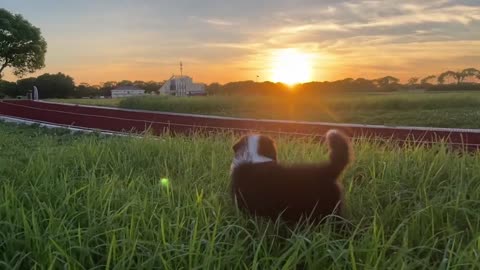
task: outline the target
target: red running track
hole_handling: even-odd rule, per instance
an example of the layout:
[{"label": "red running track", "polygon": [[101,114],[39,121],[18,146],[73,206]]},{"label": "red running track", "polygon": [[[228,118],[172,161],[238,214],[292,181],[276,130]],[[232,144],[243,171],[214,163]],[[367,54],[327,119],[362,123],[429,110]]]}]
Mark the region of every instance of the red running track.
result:
[{"label": "red running track", "polygon": [[254,131],[269,134],[282,134],[300,136],[317,136],[322,137],[328,130],[333,128],[341,130],[352,137],[373,137],[381,139],[391,139],[401,143],[407,141],[425,143],[432,143],[442,140],[453,146],[478,150],[480,146],[480,130],[466,129],[419,128],[411,127],[394,127],[367,125],[341,124],[310,122],[303,122],[248,119],[172,113],[97,107],[24,100],[8,100],[0,102],[0,114],[2,115],[77,127],[118,132],[127,132],[140,133],[150,129],[156,136],[167,131],[175,133],[189,134],[193,132],[207,132],[230,131],[245,133]]}]

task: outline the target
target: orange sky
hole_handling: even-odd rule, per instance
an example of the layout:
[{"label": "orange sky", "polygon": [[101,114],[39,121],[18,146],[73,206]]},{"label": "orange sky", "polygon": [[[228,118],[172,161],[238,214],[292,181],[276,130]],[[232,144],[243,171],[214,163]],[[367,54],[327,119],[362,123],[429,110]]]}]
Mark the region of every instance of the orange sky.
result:
[{"label": "orange sky", "polygon": [[[457,70],[469,67],[480,68],[480,2],[473,0],[455,0],[397,1],[389,0],[383,1],[365,0],[351,1],[271,0],[260,3],[252,0],[230,3],[208,0],[195,2],[183,0],[173,2],[159,1],[154,3],[146,1],[83,1],[79,3],[60,3],[52,0],[33,2],[8,0],[2,6],[11,12],[23,14],[25,18],[40,28],[48,44],[45,68],[35,74],[63,72],[73,77],[77,83],[86,82],[92,84],[108,81],[128,80],[161,81],[179,72],[179,62],[184,61],[184,72],[200,82],[223,82],[255,79],[258,74],[260,81],[278,79],[273,70],[283,69],[282,74],[288,74],[289,63],[275,61],[277,53],[287,48],[292,48],[304,55],[308,55],[311,66],[311,80],[319,81],[361,77],[370,78],[392,75],[405,80],[413,76],[421,77],[450,69]],[[7,80],[16,80],[8,69],[4,75]]]}]

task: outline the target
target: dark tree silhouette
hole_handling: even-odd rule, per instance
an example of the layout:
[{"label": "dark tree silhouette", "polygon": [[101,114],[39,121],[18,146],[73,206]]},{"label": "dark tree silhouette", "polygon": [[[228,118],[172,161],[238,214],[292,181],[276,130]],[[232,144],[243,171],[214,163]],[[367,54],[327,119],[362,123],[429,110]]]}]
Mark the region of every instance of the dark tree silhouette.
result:
[{"label": "dark tree silhouette", "polygon": [[437,77],[434,75],[430,75],[422,79],[421,80],[420,82],[422,86],[423,85],[430,84],[429,81],[434,79]]},{"label": "dark tree silhouette", "polygon": [[374,82],[380,89],[381,90],[387,91],[391,91],[396,90],[399,85],[399,79],[391,76],[387,76],[385,77],[376,79]]},{"label": "dark tree silhouette", "polygon": [[16,83],[3,80],[0,80],[0,98],[4,98],[6,96],[13,97],[17,95],[17,85]]},{"label": "dark tree silhouette", "polygon": [[438,77],[438,81],[440,84],[444,84],[446,80],[446,79],[451,78],[457,81],[457,85],[458,84],[462,81],[462,74],[461,72],[448,71],[441,73]]},{"label": "dark tree silhouette", "polygon": [[462,73],[464,77],[464,79],[469,78],[467,77],[472,77],[477,78],[480,74],[480,70],[473,68],[467,68],[462,71]]},{"label": "dark tree silhouette", "polygon": [[466,78],[470,77],[474,77],[480,74],[480,71],[474,68],[468,68],[461,71],[456,72],[454,71],[447,71],[439,75],[438,80],[439,84],[444,84],[446,79],[449,78],[456,80],[456,83],[459,84],[463,82]]},{"label": "dark tree silhouette", "polygon": [[0,8],[0,79],[5,68],[9,67],[13,69],[13,72],[16,76],[21,77],[26,74],[35,72],[35,71],[44,67],[45,55],[47,48],[47,43],[41,34],[40,29],[32,25],[19,14],[15,15],[4,9]]},{"label": "dark tree silhouette", "polygon": [[417,83],[419,80],[419,78],[417,77],[413,77],[409,79],[407,84],[411,87],[412,87],[417,84]]},{"label": "dark tree silhouette", "polygon": [[27,92],[33,90],[33,86],[35,85],[36,79],[35,77],[28,77],[30,78],[26,78],[18,80],[17,81],[17,86],[14,93],[9,94],[10,97],[13,97],[21,95],[26,95]]},{"label": "dark tree silhouette", "polygon": [[72,96],[74,93],[75,85],[72,77],[69,76],[62,73],[50,74],[46,73],[38,77],[34,82],[38,89],[40,98],[42,99],[47,98],[66,98]]}]

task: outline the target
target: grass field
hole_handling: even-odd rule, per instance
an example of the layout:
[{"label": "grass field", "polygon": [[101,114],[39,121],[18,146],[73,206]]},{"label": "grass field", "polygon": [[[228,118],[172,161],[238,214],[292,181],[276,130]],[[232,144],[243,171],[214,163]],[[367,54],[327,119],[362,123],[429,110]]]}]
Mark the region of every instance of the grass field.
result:
[{"label": "grass field", "polygon": [[470,92],[453,93],[398,93],[376,94],[358,94],[311,97],[298,97],[293,95],[289,97],[218,97],[193,97],[189,98],[167,97],[158,97],[94,100],[60,100],[66,102],[90,104],[138,109],[231,116],[273,119],[319,121],[369,124],[392,125],[470,128],[480,128],[480,93]]},{"label": "grass field", "polygon": [[[393,269],[480,269],[480,155],[461,155],[450,153],[442,146],[431,148],[380,146],[365,141],[355,143],[356,160],[346,173],[344,179],[347,202],[346,218],[353,226],[351,232],[344,234],[335,233],[329,224],[299,227],[289,232],[282,224],[250,219],[235,210],[228,197],[228,172],[232,154],[230,148],[235,138],[230,133],[211,136],[145,138],[141,139],[70,134],[63,131],[46,130],[0,123],[0,268],[32,269],[89,269],[97,267],[103,269]],[[326,147],[313,142],[278,137],[280,159],[290,163],[296,161],[318,161],[326,158]],[[161,184],[162,177],[170,179],[168,187]]]}]

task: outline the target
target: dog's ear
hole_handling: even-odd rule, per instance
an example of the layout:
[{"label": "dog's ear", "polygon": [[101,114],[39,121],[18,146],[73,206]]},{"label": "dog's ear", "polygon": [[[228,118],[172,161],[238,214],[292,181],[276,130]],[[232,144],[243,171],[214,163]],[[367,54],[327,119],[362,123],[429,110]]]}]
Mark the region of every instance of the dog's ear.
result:
[{"label": "dog's ear", "polygon": [[242,146],[246,143],[246,138],[245,136],[241,138],[232,146],[233,151],[236,153],[237,153]]},{"label": "dog's ear", "polygon": [[277,151],[275,142],[271,137],[265,136],[262,135],[259,140],[258,150],[258,154],[272,159],[276,161],[277,159]]}]

